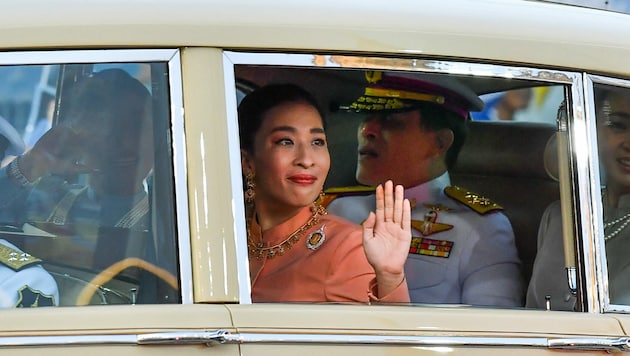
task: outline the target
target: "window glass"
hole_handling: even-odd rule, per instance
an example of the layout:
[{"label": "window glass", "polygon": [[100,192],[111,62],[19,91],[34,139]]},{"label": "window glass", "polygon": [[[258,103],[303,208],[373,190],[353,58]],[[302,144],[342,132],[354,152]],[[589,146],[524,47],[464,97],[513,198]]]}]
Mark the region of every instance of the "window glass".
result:
[{"label": "window glass", "polygon": [[0,302],[1,307],[60,305],[158,303],[179,303],[177,255],[173,200],[173,171],[171,164],[168,68],[164,62],[140,63],[62,64],[38,66],[0,66],[0,116],[0,146],[3,159],[0,175],[0,277]]},{"label": "window glass", "polygon": [[628,162],[630,143],[630,89],[595,83],[594,87],[597,134],[600,168],[600,180],[602,187],[602,199],[604,236],[608,277],[608,282],[610,303],[621,305],[630,305],[630,283],[628,277],[630,270],[626,254],[630,245],[630,188],[630,167]]},{"label": "window glass", "polygon": [[[374,208],[369,197],[373,192],[372,187],[388,178],[404,185],[413,206],[412,212],[413,238],[405,268],[411,298],[414,303],[469,304],[483,306],[520,307],[525,305],[527,285],[532,275],[538,227],[545,208],[559,199],[555,151],[548,148],[556,130],[556,114],[565,94],[565,86],[530,80],[520,80],[461,75],[396,71],[269,66],[235,65],[236,81],[251,87],[245,93],[270,84],[296,84],[314,95],[325,119],[326,144],[330,155],[330,164],[323,187],[325,194],[317,200],[327,207],[329,214],[340,215],[356,223],[363,221]],[[510,126],[484,120],[465,120],[469,111],[483,111],[483,103],[471,105],[449,102],[451,94],[473,93],[466,100],[488,93],[506,92],[510,88],[529,91],[528,104],[535,95],[547,96],[553,111],[548,119],[515,121]],[[269,266],[300,265],[299,254],[305,253],[311,236],[308,232],[293,245],[269,259],[263,254],[251,254],[274,244],[265,240],[264,228],[250,240],[250,271],[254,285],[252,301],[261,301],[265,282],[274,273],[283,273]],[[454,140],[459,143],[458,153],[441,169],[430,171],[428,162],[435,154],[426,153],[444,144],[451,148]],[[424,116],[396,119],[400,114],[412,110],[407,107],[392,107],[390,111],[368,110],[362,106],[395,105],[387,93],[393,97],[432,102],[410,104]],[[423,136],[422,131],[459,130],[446,124],[447,120],[459,120],[468,130],[464,138],[460,134],[446,135],[443,142],[435,136]],[[255,181],[249,186],[245,172],[245,197],[251,187],[257,194],[273,195],[278,192],[260,193],[264,186],[273,191],[277,187]],[[361,165],[368,161],[379,167],[382,175],[375,178],[362,176]],[[255,200],[247,208],[246,219],[250,228],[256,212]],[[449,82],[458,82],[457,89],[430,91]],[[425,116],[440,117],[426,128],[420,124]],[[288,293],[275,301],[294,301]],[[454,118],[441,114],[445,106]],[[449,195],[453,189],[462,192],[462,196]],[[309,268],[294,267],[301,275]],[[398,78],[388,82],[383,79],[389,76]],[[375,80],[374,72],[382,72]],[[319,249],[330,242],[325,240]]]},{"label": "window glass", "polygon": [[554,86],[547,86],[527,87],[484,94],[480,96],[485,104],[484,110],[477,112],[471,112],[472,120],[510,121],[511,122],[517,121],[536,122],[555,124],[557,110],[564,97],[563,86],[558,85]]}]

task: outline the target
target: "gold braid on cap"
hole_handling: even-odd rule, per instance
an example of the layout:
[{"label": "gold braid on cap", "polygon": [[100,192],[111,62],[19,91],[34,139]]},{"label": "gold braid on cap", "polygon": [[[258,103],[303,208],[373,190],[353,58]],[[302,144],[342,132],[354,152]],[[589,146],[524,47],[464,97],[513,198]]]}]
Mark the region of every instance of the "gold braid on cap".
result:
[{"label": "gold braid on cap", "polygon": [[[373,87],[367,86],[364,91],[364,94],[352,103],[349,108],[355,110],[365,110],[369,111],[380,110],[394,110],[408,108],[414,105],[404,101],[405,100],[430,102],[441,105],[445,103],[446,98],[442,95],[413,92],[412,91]],[[367,82],[371,84],[376,84],[383,79],[383,73],[379,71],[367,71],[365,75]]]}]

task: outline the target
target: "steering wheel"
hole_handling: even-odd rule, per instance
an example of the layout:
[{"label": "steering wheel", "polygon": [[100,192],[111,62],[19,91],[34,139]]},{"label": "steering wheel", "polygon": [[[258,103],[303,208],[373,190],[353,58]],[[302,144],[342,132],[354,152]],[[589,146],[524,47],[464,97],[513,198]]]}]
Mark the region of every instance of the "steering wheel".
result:
[{"label": "steering wheel", "polygon": [[135,267],[143,269],[153,274],[164,281],[175,290],[179,289],[177,278],[172,274],[164,269],[139,258],[134,257],[130,257],[117,262],[106,268],[98,274],[88,283],[84,287],[79,294],[76,300],[75,305],[79,306],[88,305],[93,296],[97,291],[99,287],[109,282],[116,276],[126,269],[131,267]]}]

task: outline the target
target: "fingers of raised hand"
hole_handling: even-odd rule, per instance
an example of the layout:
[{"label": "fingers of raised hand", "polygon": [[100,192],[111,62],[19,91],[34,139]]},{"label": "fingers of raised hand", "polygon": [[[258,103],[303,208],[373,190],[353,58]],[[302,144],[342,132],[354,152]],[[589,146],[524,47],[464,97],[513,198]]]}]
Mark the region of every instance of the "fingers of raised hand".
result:
[{"label": "fingers of raised hand", "polygon": [[409,238],[410,240],[411,234],[411,209],[410,202],[408,199],[404,199],[402,205],[402,216],[401,225],[403,230],[408,233]]},{"label": "fingers of raised hand", "polygon": [[385,205],[384,210],[385,215],[384,217],[386,222],[395,221],[395,208],[394,193],[393,184],[391,180],[385,181],[384,194],[384,201]]},{"label": "fingers of raised hand", "polygon": [[404,193],[404,189],[401,185],[397,185],[395,188],[395,192],[394,193],[395,197],[394,202],[394,212],[393,221],[396,223],[401,223],[403,220],[403,211]]},{"label": "fingers of raised hand", "polygon": [[379,184],[376,189],[376,206],[375,210],[376,220],[378,222],[384,221],[385,211],[385,200],[383,186]]}]

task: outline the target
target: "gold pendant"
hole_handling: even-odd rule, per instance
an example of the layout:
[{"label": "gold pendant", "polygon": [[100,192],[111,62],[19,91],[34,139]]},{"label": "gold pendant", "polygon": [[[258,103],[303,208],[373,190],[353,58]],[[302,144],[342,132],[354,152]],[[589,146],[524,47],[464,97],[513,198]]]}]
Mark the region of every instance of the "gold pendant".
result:
[{"label": "gold pendant", "polygon": [[324,231],[325,224],[324,224],[317,230],[308,235],[306,242],[307,248],[311,250],[315,250],[319,248],[324,242],[326,238]]}]

